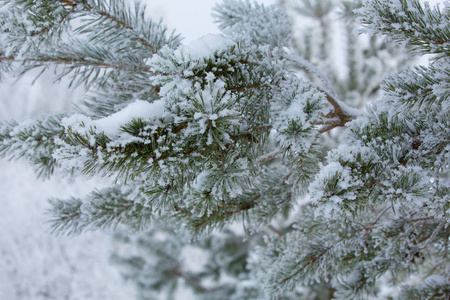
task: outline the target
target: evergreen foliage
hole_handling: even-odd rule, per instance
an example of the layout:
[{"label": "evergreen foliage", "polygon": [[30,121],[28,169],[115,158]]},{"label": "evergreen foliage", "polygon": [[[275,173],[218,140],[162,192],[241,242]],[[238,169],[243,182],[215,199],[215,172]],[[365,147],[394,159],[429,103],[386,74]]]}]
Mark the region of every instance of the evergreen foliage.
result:
[{"label": "evergreen foliage", "polygon": [[[332,1],[328,0],[281,1],[281,6],[267,7],[247,1],[228,0],[216,6],[214,15],[224,35],[208,35],[185,46],[178,35],[168,33],[165,26],[146,17],[144,5],[127,6],[123,0],[61,0],[53,1],[7,0],[0,4],[0,71],[21,74],[35,68],[55,70],[56,80],[69,76],[73,85],[86,87],[86,98],[81,101],[78,113],[45,117],[19,124],[13,121],[0,123],[0,156],[26,159],[35,165],[39,176],[87,174],[115,178],[112,186],[93,192],[82,199],[52,200],[51,220],[56,233],[69,233],[118,227],[117,239],[138,248],[137,253],[116,253],[114,261],[123,266],[125,275],[136,283],[142,300],[157,297],[173,298],[180,280],[196,294],[197,299],[358,299],[368,297],[382,298],[384,284],[393,289],[391,297],[419,299],[446,299],[450,296],[449,227],[450,196],[449,5],[432,8],[415,0]],[[340,27],[344,31],[348,46],[343,57],[345,67],[333,63],[331,29]],[[398,47],[399,43],[407,48],[409,55],[432,55],[429,66],[412,68],[381,78],[385,72],[397,72],[406,62]],[[297,13],[319,24],[298,33],[289,21]],[[194,250],[203,252],[203,262],[190,271],[182,258]],[[370,37],[359,37],[352,31],[359,21]],[[395,64],[385,62],[388,57],[395,57]],[[139,236],[130,236],[130,232],[143,231]]]}]

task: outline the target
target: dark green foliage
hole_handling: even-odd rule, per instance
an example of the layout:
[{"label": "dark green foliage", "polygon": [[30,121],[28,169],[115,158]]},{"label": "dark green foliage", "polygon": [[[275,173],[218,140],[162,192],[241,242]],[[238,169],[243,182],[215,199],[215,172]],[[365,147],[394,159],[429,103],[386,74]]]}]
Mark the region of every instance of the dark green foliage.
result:
[{"label": "dark green foliage", "polygon": [[[436,7],[432,8],[428,5],[423,6],[419,0],[401,0],[399,1],[371,1],[365,8],[365,14],[360,15],[362,22],[369,25],[368,28],[380,32],[401,43],[407,43],[410,47],[410,52],[417,54],[438,54],[439,59],[450,55],[448,42],[450,35],[449,19],[448,8],[440,9]],[[440,24],[438,27],[431,24]]]},{"label": "dark green foliage", "polygon": [[61,139],[65,139],[63,127],[60,124],[61,120],[65,115],[49,116],[41,121],[28,121],[20,125],[13,121],[0,124],[0,139],[2,142],[0,145],[0,156],[14,159],[25,158],[31,162],[35,167],[36,172],[39,177],[47,178],[52,175],[55,169],[59,164],[57,160],[51,155],[55,146],[55,140]]},{"label": "dark green foliage", "polygon": [[55,216],[50,220],[54,232],[59,233],[63,232],[68,234],[79,233],[83,231],[100,229],[115,228],[120,224],[124,224],[135,230],[140,230],[148,225],[151,219],[152,213],[152,209],[138,202],[139,199],[135,198],[129,199],[131,192],[123,193],[118,187],[113,187],[93,192],[82,199],[72,198],[65,200],[54,199],[50,201],[52,207],[48,214]]}]

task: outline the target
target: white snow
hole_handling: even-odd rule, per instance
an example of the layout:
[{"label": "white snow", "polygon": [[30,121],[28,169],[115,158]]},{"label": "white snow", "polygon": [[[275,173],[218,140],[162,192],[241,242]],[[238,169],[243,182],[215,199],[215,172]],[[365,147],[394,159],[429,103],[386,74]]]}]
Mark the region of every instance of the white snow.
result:
[{"label": "white snow", "polygon": [[207,58],[213,56],[215,52],[224,49],[229,46],[235,43],[234,42],[219,34],[207,34],[200,38],[191,42],[190,44],[180,46],[175,52],[175,57],[180,60],[184,57],[188,57],[192,59],[196,59]]},{"label": "white snow", "polygon": [[138,100],[130,104],[118,112],[107,117],[93,121],[93,125],[95,126],[109,136],[114,136],[120,134],[120,127],[126,124],[134,119],[153,120],[158,120],[159,118],[163,118],[165,109],[164,106],[164,101],[160,100],[151,103],[146,101]]},{"label": "white snow", "polygon": [[164,119],[165,114],[164,101],[160,100],[151,103],[146,101],[137,100],[121,110],[109,116],[97,120],[93,120],[89,117],[79,114],[75,114],[62,120],[62,125],[66,128],[71,128],[71,130],[82,134],[87,133],[92,128],[94,128],[100,132],[102,132],[111,139],[115,139],[118,137],[123,137],[127,135],[121,131],[121,127],[125,125],[134,119],[148,120],[155,124]]}]

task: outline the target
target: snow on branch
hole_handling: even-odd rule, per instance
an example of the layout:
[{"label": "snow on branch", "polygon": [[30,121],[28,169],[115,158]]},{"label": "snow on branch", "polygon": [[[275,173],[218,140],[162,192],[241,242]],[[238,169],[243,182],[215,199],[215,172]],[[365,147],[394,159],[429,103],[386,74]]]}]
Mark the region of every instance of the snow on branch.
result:
[{"label": "snow on branch", "polygon": [[354,119],[362,113],[359,109],[352,108],[343,102],[339,99],[331,84],[325,75],[315,66],[311,63],[301,57],[290,54],[286,54],[282,55],[288,60],[293,62],[306,69],[318,78],[319,78],[322,83],[322,86],[317,86],[317,89],[325,94],[326,99],[333,108],[333,111],[325,115],[324,116],[324,121],[318,124],[324,125],[319,129],[319,133],[323,133],[328,131],[336,127],[344,126],[348,122]]}]

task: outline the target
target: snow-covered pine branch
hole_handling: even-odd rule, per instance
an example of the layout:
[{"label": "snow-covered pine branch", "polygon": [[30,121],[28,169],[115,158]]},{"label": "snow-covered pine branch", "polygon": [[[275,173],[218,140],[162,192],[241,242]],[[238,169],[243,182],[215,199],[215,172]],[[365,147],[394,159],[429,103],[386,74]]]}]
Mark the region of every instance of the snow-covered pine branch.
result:
[{"label": "snow-covered pine branch", "polygon": [[[203,299],[298,299],[310,293],[319,299],[377,297],[384,291],[380,283],[397,276],[391,296],[417,294],[444,300],[449,294],[449,210],[450,120],[449,103],[448,12],[447,7],[433,9],[414,0],[346,2],[342,12],[347,23],[341,23],[347,43],[344,72],[334,66],[327,45],[334,14],[338,12],[338,1],[304,0],[301,8],[293,11],[318,22],[322,35],[295,35],[289,14],[277,6],[267,7],[247,1],[227,0],[215,7],[215,17],[224,35],[207,35],[184,46],[177,35],[168,35],[164,26],[147,19],[144,6],[127,7],[122,0],[44,1],[6,0],[1,7],[0,63],[3,71],[25,72],[33,68],[56,68],[56,80],[69,75],[74,85],[85,85],[88,94],[78,112],[19,123],[0,123],[0,154],[5,157],[29,159],[46,177],[55,173],[71,176],[82,173],[115,178],[113,185],[80,198],[52,201],[52,221],[55,232],[69,233],[108,228],[148,231],[140,239],[121,239],[152,253],[153,257],[116,255],[117,262],[130,268],[127,272],[145,297],[161,290],[169,297],[181,280]],[[370,33],[378,33],[410,47],[412,54],[437,54],[430,65],[390,75],[380,84],[381,73],[396,70],[405,62],[402,56],[397,65],[384,62],[384,57],[396,52],[384,38],[368,37],[366,43],[354,36],[351,28],[357,24],[352,10],[357,7],[362,21]],[[208,253],[196,271],[187,271],[179,257],[188,247],[196,247]],[[236,222],[243,225],[247,241],[237,243],[245,235],[236,232]],[[368,99],[374,100],[365,111],[359,108]],[[286,9],[296,5],[287,0],[282,3]],[[422,284],[411,284],[416,277]]]},{"label": "snow-covered pine branch", "polygon": [[361,22],[366,24],[365,30],[375,34],[386,34],[392,39],[400,43],[404,43],[408,45],[411,53],[423,55],[424,54],[438,54],[438,57],[447,58],[449,54],[449,45],[450,29],[448,24],[449,20],[449,8],[447,2],[442,8],[436,7],[432,8],[429,3],[423,4],[418,0],[389,0],[385,1],[373,0],[365,2],[359,13]]}]

